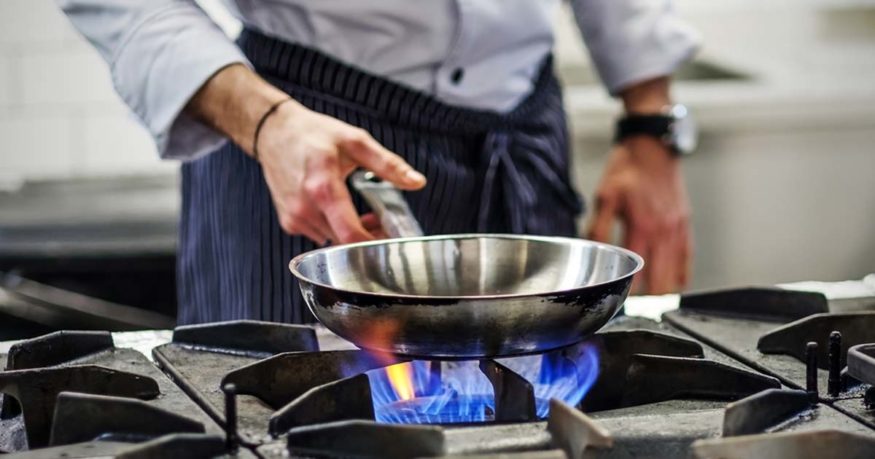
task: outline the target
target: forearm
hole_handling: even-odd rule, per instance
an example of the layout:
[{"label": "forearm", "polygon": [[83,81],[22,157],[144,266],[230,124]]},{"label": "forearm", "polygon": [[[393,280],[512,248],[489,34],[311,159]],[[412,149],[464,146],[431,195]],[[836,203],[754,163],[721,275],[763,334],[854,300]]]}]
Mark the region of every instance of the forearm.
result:
[{"label": "forearm", "polygon": [[626,113],[649,114],[660,113],[666,106],[670,104],[670,81],[669,77],[660,77],[637,83],[626,88],[620,93]]},{"label": "forearm", "polygon": [[231,139],[251,156],[257,123],[275,103],[290,98],[287,94],[267,82],[250,69],[242,64],[233,64],[221,69],[208,80],[189,102],[185,109],[188,114],[202,121]]},{"label": "forearm", "polygon": [[[661,113],[667,105],[671,104],[670,91],[670,77],[661,77],[635,84],[625,89],[620,93],[626,113],[631,114],[654,114]],[[679,160],[671,152],[661,140],[647,135],[629,136],[623,143],[627,148],[633,160],[642,164],[644,168],[652,173],[679,174]]]},{"label": "forearm", "polygon": [[223,136],[181,112],[202,85],[221,69],[235,62],[247,62],[241,51],[203,11],[194,0],[56,0],[74,25],[94,46],[109,65],[115,89],[151,134],[162,157],[187,160],[195,158],[214,150],[224,141]]}]

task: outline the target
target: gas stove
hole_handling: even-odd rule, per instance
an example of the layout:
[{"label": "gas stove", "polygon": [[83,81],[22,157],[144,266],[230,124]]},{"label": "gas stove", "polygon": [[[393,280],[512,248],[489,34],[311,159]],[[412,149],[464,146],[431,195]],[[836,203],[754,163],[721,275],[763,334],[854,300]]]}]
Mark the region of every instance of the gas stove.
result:
[{"label": "gas stove", "polygon": [[539,355],[476,361],[414,361],[360,350],[321,328],[248,321],[177,327],[169,341],[152,349],[153,360],[134,350],[116,346],[109,332],[60,331],[16,344],[0,361],[7,369],[0,374],[0,392],[4,393],[0,418],[0,450],[17,453],[8,457],[385,457],[688,458],[816,457],[875,458],[875,304],[840,311],[821,294],[774,289],[757,288],[683,295],[679,309],[665,313],[661,322],[635,317],[619,317],[586,342]]}]

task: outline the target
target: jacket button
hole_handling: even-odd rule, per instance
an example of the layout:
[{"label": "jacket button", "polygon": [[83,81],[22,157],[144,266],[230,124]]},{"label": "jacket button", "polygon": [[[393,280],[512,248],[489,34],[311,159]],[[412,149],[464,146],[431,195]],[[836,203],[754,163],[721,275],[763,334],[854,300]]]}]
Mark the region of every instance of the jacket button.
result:
[{"label": "jacket button", "polygon": [[459,84],[462,80],[464,77],[464,69],[462,68],[457,68],[452,71],[450,77],[453,84]]}]

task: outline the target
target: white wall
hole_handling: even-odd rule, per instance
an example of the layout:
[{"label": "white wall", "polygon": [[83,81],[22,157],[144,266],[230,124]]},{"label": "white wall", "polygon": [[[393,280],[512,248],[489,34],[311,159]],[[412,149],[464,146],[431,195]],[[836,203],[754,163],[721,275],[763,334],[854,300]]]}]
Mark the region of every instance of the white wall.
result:
[{"label": "white wall", "polygon": [[25,178],[65,177],[113,173],[130,173],[173,170],[175,165],[158,161],[149,135],[137,123],[113,90],[106,67],[98,54],[75,31],[59,9],[51,0],[1,0],[0,5],[0,188],[8,188]]}]

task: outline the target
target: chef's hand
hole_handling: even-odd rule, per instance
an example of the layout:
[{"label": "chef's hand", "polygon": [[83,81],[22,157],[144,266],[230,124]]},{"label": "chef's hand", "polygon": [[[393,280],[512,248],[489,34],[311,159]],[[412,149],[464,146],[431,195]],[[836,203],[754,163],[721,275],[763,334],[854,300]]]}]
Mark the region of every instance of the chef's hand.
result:
[{"label": "chef's hand", "polygon": [[343,243],[367,240],[372,238],[368,230],[367,220],[361,221],[353,205],[345,180],[357,167],[364,167],[401,189],[412,190],[422,188],[426,180],[398,156],[384,148],[365,131],[330,117],[312,111],[292,100],[280,106],[277,112],[267,119],[259,135],[258,151],[266,182],[272,194],[281,227],[291,234],[303,234],[321,244],[327,239]]},{"label": "chef's hand", "polygon": [[[293,100],[283,103],[266,118],[257,138],[257,158],[261,164],[282,228],[290,234],[301,234],[320,244],[329,240],[339,243],[363,241],[382,235],[378,220],[371,213],[360,217],[355,210],[345,180],[357,167],[364,167],[402,190],[415,190],[424,187],[426,179],[397,155],[387,150],[365,131],[328,116],[310,110]],[[246,67],[238,64],[224,68],[212,77],[190,102],[187,110],[230,137],[249,155],[254,155],[255,130],[258,123],[271,106],[290,97],[268,83]]]},{"label": "chef's hand", "polygon": [[[632,290],[641,292],[642,283],[646,284],[645,293],[660,294],[678,291],[686,286],[689,279],[692,254],[692,240],[689,225],[690,207],[679,161],[661,141],[648,136],[634,136],[614,147],[597,190],[595,215],[591,225],[589,238],[609,243],[616,221],[622,222],[624,233],[624,246],[645,258],[645,267]],[[624,92],[623,96],[627,111],[637,113],[658,113],[669,101],[667,79],[659,79],[640,84]]]}]

